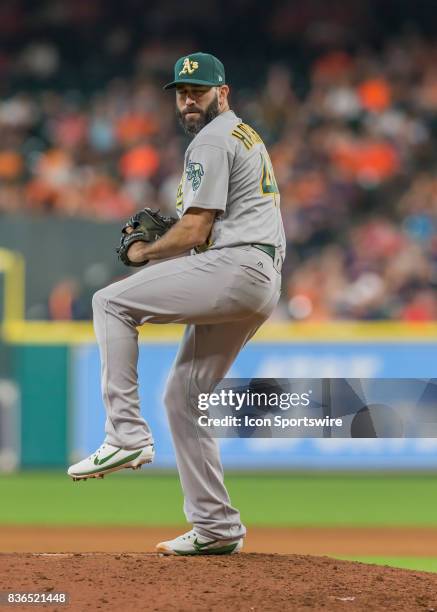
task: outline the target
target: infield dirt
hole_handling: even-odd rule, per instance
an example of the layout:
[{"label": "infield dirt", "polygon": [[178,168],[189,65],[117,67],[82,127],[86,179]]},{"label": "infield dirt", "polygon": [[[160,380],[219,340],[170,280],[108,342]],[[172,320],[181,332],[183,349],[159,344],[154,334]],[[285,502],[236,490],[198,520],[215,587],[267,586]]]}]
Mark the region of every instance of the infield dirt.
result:
[{"label": "infield dirt", "polygon": [[[244,544],[244,552],[344,556],[404,556],[437,557],[437,529],[432,527],[258,527],[250,526]],[[154,552],[156,543],[160,541],[170,539],[182,533],[186,527],[82,526],[56,526],[2,525],[0,529],[0,553],[15,552],[122,552],[147,553]]]},{"label": "infield dirt", "polygon": [[[161,557],[154,554],[65,553],[59,554],[18,553],[0,555],[0,591],[56,592],[67,591],[71,602],[67,605],[38,606],[39,609],[82,611],[86,610],[167,611],[193,612],[288,611],[326,610],[331,611],[437,611],[437,574],[418,572],[336,560],[325,557],[247,553],[223,557]],[[15,606],[3,609],[28,610],[32,608]]]}]

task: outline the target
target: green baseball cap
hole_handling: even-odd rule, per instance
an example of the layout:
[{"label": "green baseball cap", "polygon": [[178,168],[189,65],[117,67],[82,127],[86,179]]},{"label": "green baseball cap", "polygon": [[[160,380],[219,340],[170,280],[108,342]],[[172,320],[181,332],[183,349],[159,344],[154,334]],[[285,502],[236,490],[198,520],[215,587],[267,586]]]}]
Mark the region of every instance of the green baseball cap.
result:
[{"label": "green baseball cap", "polygon": [[216,86],[220,86],[226,84],[225,75],[225,71],[222,62],[212,55],[206,53],[199,52],[184,56],[178,59],[174,68],[174,80],[163,87],[166,89],[174,88],[179,83],[185,83],[201,85]]}]

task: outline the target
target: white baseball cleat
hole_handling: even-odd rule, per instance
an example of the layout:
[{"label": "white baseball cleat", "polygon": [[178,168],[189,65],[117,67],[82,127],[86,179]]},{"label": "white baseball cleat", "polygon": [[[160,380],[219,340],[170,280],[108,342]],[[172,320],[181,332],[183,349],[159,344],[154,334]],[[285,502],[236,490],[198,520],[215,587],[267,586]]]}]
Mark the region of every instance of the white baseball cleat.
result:
[{"label": "white baseball cleat", "polygon": [[142,448],[136,449],[124,449],[104,443],[93,454],[79,462],[69,467],[67,474],[74,480],[85,480],[88,478],[103,478],[105,474],[128,468],[135,469],[139,469],[143,464],[152,463],[154,456],[154,445],[150,444]]},{"label": "white baseball cleat", "polygon": [[243,541],[241,538],[236,540],[221,540],[210,539],[200,536],[194,529],[172,540],[159,543],[156,547],[157,552],[166,555],[215,555],[234,554],[240,552],[243,546]]}]

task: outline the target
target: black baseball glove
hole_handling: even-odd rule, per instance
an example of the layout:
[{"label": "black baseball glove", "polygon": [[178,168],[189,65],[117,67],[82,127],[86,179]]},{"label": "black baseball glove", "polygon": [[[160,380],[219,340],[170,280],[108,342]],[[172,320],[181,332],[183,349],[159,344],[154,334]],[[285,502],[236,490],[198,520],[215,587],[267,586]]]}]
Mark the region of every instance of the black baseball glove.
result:
[{"label": "black baseball glove", "polygon": [[[145,208],[130,218],[122,229],[122,234],[119,247],[116,250],[119,258],[125,265],[139,267],[145,265],[148,261],[136,263],[130,261],[127,254],[130,245],[138,241],[147,242],[154,242],[164,235],[177,221],[177,219],[161,215],[159,211],[154,211],[149,208]],[[128,228],[132,228],[132,232],[128,233]]]}]

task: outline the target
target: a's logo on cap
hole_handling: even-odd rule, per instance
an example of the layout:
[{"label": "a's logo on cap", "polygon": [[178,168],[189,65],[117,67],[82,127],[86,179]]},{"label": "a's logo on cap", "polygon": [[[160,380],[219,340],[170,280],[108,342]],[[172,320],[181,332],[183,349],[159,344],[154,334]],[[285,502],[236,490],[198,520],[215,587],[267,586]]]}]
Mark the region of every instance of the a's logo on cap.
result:
[{"label": "a's logo on cap", "polygon": [[188,58],[188,57],[184,59],[183,66],[182,70],[179,72],[179,76],[182,75],[187,74],[191,74],[196,70],[198,69],[199,65],[197,61],[193,61]]}]

